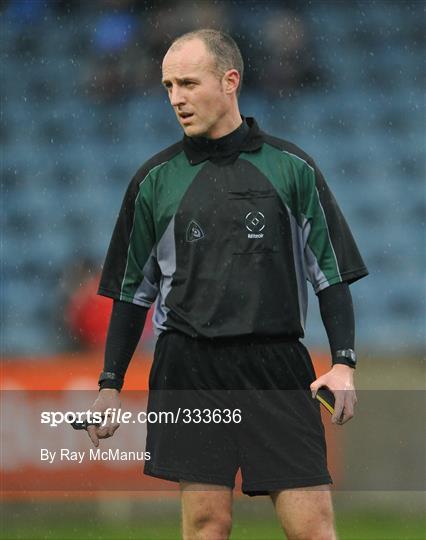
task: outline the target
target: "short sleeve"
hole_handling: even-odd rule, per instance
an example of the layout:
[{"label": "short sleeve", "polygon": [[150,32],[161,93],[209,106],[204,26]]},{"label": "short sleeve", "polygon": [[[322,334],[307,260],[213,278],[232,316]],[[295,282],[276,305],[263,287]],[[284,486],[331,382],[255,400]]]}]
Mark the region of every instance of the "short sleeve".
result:
[{"label": "short sleeve", "polygon": [[155,238],[149,176],[149,171],[142,168],[131,181],[124,197],[111,239],[101,276],[98,294],[120,300],[129,302],[146,307],[150,306],[156,298],[158,291],[158,266],[155,254]]},{"label": "short sleeve", "polygon": [[343,282],[352,283],[369,274],[348,225],[338,205],[321,172],[313,161],[312,164],[305,167],[303,182],[303,200],[301,201],[304,245],[305,272],[316,293],[334,284]]}]

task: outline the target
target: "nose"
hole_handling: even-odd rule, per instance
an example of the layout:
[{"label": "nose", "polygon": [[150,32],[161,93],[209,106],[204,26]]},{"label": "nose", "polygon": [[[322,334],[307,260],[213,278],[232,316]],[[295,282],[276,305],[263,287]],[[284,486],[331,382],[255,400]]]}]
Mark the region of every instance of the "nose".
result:
[{"label": "nose", "polygon": [[174,107],[181,105],[185,103],[184,94],[182,90],[179,86],[175,85],[173,85],[170,91],[170,96],[169,96],[171,104]]}]

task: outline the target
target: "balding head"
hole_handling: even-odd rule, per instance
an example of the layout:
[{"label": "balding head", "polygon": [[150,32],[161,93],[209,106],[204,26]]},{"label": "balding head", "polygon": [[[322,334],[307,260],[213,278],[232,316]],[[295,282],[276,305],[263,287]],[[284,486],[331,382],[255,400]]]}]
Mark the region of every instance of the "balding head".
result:
[{"label": "balding head", "polygon": [[207,49],[204,43],[201,39],[195,38],[173,43],[164,57],[162,65],[163,75],[163,79],[166,74],[172,70],[177,69],[181,72],[191,72],[195,69],[200,69],[205,72],[209,72],[218,76],[215,58]]},{"label": "balding head", "polygon": [[216,57],[209,49],[204,41],[196,35],[184,35],[185,39],[180,38],[174,42],[165,55],[162,66],[163,76],[163,84],[168,91],[169,98],[181,125],[188,136],[198,136],[202,135],[214,138],[219,137],[231,131],[241,123],[241,118],[238,111],[237,94],[240,81],[238,70],[232,68],[220,74]]},{"label": "balding head", "polygon": [[214,60],[216,73],[219,77],[223,76],[225,72],[231,69],[237,69],[240,79],[237,96],[240,94],[242,85],[244,68],[244,63],[239,49],[232,37],[225,33],[214,29],[201,29],[195,31],[189,32],[177,38],[172,44],[169,50],[181,46],[186,42],[196,39],[203,42],[207,50],[212,56]]}]

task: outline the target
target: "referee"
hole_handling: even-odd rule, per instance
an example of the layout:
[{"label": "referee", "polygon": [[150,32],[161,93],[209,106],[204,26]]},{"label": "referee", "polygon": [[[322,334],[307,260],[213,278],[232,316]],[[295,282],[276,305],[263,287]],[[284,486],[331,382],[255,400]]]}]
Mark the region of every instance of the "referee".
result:
[{"label": "referee", "polygon": [[[233,39],[220,31],[205,29],[182,35],[172,43],[162,63],[162,82],[184,133],[183,139],[149,159],[138,171],[128,187],[111,240],[98,293],[115,299],[106,344],[104,369],[99,378],[100,393],[91,410],[103,412],[109,407],[120,408],[119,396],[127,368],[142,333],[147,311],[155,300],[154,325],[159,336],[150,375],[149,410],[169,410],[170,391],[194,392],[208,410],[232,404],[242,407],[243,423],[191,425],[148,424],[147,447],[152,459],[144,464],[146,474],[180,483],[184,539],[226,539],[230,534],[232,523],[232,497],[236,472],[241,469],[245,494],[270,496],[287,538],[336,539],[324,434],[318,401],[313,398],[320,387],[327,386],[336,397],[333,421],[341,425],[353,417],[356,400],[353,377],[356,360],[354,349],[354,316],[349,284],[368,274],[344,217],[314,160],[295,145],[262,132],[254,118],[241,116],[238,105],[243,75],[243,57]],[[317,379],[308,352],[300,340],[304,335],[307,306],[307,280],[313,285],[330,345],[332,366],[325,375]],[[100,439],[112,436],[118,425],[92,426],[87,429],[95,447]]]}]

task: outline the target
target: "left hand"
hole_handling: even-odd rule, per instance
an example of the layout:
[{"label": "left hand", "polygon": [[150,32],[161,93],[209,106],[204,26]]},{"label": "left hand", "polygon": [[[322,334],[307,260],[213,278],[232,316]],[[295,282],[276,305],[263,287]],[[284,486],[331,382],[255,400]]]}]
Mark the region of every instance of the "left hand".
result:
[{"label": "left hand", "polygon": [[353,379],[354,373],[354,369],[348,366],[341,364],[335,364],[329,371],[315,380],[310,386],[314,398],[320,387],[325,386],[329,388],[333,393],[335,397],[335,402],[334,413],[332,417],[332,422],[341,425],[345,423],[354,416],[354,409],[357,399]]}]

